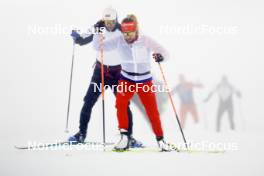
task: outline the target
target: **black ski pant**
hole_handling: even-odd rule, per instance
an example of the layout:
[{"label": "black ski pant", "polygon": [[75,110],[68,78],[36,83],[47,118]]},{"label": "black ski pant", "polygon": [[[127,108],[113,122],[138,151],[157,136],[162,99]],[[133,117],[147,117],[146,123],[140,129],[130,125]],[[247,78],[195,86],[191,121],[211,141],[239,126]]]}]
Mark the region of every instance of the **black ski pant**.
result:
[{"label": "black ski pant", "polygon": [[[90,121],[92,109],[101,94],[101,91],[97,89],[101,87],[101,63],[97,61],[95,65],[94,71],[92,76],[91,81],[86,94],[84,98],[84,103],[80,114],[79,129],[82,134],[86,135],[89,121]],[[121,66],[122,65],[114,66],[108,66],[104,65],[104,79],[105,87],[114,87],[112,90],[115,96],[116,96],[117,90],[115,85],[118,85],[118,81],[120,76]],[[133,124],[132,117],[132,113],[129,106],[128,107],[128,113],[129,121],[128,136],[132,135],[132,128]],[[97,88],[96,87],[97,84]]]}]

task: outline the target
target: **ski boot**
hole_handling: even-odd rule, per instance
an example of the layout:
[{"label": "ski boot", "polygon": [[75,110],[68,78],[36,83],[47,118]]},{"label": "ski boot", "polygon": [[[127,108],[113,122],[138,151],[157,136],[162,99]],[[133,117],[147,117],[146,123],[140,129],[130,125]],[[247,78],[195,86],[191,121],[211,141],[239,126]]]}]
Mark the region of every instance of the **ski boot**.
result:
[{"label": "ski boot", "polygon": [[115,151],[116,151],[120,152],[125,151],[129,149],[130,138],[129,138],[127,130],[122,129],[120,130],[121,136],[121,138],[119,142],[115,145],[114,150]]},{"label": "ski boot", "polygon": [[84,143],[86,136],[87,135],[85,135],[80,132],[77,133],[73,136],[69,137],[68,141],[71,145],[72,144]]},{"label": "ski boot", "polygon": [[174,151],[178,151],[178,150],[175,146],[168,143],[164,141],[163,137],[157,137],[157,139],[158,145],[161,150],[161,152],[167,152]]},{"label": "ski boot", "polygon": [[129,146],[131,148],[144,148],[144,147],[143,143],[137,140],[131,135],[130,137]]}]

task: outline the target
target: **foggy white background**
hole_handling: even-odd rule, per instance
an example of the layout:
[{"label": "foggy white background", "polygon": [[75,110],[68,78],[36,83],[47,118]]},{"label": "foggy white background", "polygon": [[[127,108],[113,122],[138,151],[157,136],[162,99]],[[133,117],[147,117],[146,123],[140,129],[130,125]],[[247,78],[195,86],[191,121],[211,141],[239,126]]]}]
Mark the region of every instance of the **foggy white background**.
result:
[{"label": "foggy white background", "polygon": [[[263,1],[232,0],[212,1],[207,0],[195,1],[119,1],[115,0],[107,1],[38,1],[28,0],[24,1],[10,0],[0,2],[1,38],[1,53],[0,76],[1,85],[0,98],[1,161],[0,170],[0,175],[31,175],[35,174],[50,175],[61,174],[70,175],[74,174],[83,175],[103,175],[112,174],[119,175],[148,174],[157,175],[161,174],[216,175],[263,175],[263,170],[260,166],[263,153],[263,100],[264,96],[263,69]],[[88,28],[100,19],[103,9],[110,5],[117,9],[120,22],[126,14],[133,13],[138,17],[140,27],[143,32],[160,42],[170,53],[170,58],[163,65],[168,82],[171,87],[177,84],[179,74],[183,73],[188,80],[201,82],[205,88],[194,91],[201,118],[201,124],[195,125],[190,117],[187,121],[187,127],[185,131],[187,139],[196,141],[207,140],[236,142],[240,150],[222,155],[154,154],[114,154],[75,152],[72,157],[65,157],[64,152],[34,152],[16,151],[13,146],[17,144],[26,144],[27,140],[45,141],[64,140],[78,130],[79,115],[82,104],[82,100],[89,84],[92,72],[92,66],[95,60],[95,52],[90,45],[76,47],[70,119],[70,134],[64,133],[67,105],[72,48],[72,40],[70,36],[71,27],[82,28]],[[223,74],[227,75],[231,83],[242,92],[242,99],[235,99],[235,122],[237,129],[232,133],[229,128],[226,116],[222,118],[223,133],[215,134],[215,117],[218,100],[216,96],[206,104],[200,103],[220,80]],[[191,34],[177,33],[162,33],[159,28],[166,25],[173,27],[191,25],[195,26],[208,25],[214,27],[236,27],[236,32],[232,34],[195,33]],[[118,138],[117,123],[114,106],[114,96],[107,92],[106,101],[107,140],[115,143]],[[146,122],[136,108],[132,106],[132,111],[134,115],[134,136],[147,144],[155,145],[155,140]],[[162,116],[164,129],[167,139],[173,142],[182,142],[181,137],[169,103],[166,104],[168,108]],[[102,141],[101,98],[93,109],[87,140]],[[57,32],[42,32],[35,34],[29,29],[35,26],[42,28],[48,27],[55,28],[57,24],[66,28],[65,33]],[[161,76],[157,66],[153,64],[153,73],[161,82]],[[179,105],[179,100],[174,96],[175,103]]]}]

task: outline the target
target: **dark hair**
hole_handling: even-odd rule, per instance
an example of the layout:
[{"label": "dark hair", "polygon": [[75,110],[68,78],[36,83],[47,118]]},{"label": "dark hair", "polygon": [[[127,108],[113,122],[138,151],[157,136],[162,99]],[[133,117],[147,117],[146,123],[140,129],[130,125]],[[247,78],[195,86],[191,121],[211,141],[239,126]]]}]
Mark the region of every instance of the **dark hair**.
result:
[{"label": "dark hair", "polygon": [[126,17],[126,19],[125,17],[122,21],[122,23],[134,22],[135,21],[131,18]]},{"label": "dark hair", "polygon": [[126,16],[122,21],[122,23],[133,22],[135,22],[138,30],[138,22],[136,16],[132,14],[128,15],[127,14],[127,18]]}]

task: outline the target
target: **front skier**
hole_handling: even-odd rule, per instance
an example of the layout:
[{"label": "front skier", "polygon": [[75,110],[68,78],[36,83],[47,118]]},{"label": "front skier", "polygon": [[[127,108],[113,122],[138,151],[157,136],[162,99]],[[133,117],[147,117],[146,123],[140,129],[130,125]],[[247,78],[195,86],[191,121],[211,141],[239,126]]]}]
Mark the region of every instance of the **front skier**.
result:
[{"label": "front skier", "polygon": [[[101,91],[94,91],[94,85],[100,86],[101,80],[101,73],[100,50],[97,54],[97,58],[92,78],[87,92],[84,98],[84,102],[83,106],[81,110],[79,125],[79,132],[69,138],[69,142],[78,143],[83,143],[86,137],[87,130],[89,121],[91,116],[91,112],[93,107],[101,94]],[[105,85],[108,85],[109,87],[113,87],[118,84],[118,80],[120,76],[121,67],[120,62],[121,58],[117,51],[114,50],[110,51],[104,51],[103,55],[104,59],[104,77]],[[106,8],[103,13],[103,20],[101,20],[94,25],[95,28],[99,28],[104,27],[106,28],[104,35],[107,39],[114,38],[118,36],[122,36],[120,29],[120,25],[117,19],[117,12],[112,8]],[[77,31],[73,30],[71,35],[75,43],[80,45],[84,45],[89,43],[93,41],[94,34],[86,35],[88,34],[80,35]],[[132,126],[133,124],[132,119],[132,115],[131,111],[129,107],[127,107],[127,115],[129,120],[128,135],[130,139],[130,147],[142,147],[142,143],[135,140],[132,136]],[[113,91],[116,96],[116,88]]]},{"label": "front skier", "polygon": [[[110,40],[105,39],[103,45],[105,51],[110,51],[117,48],[119,50],[121,57],[121,64],[122,68],[121,75],[118,86],[118,91],[116,101],[117,114],[120,132],[121,134],[121,140],[116,145],[114,149],[117,150],[127,150],[129,147],[130,138],[129,137],[129,127],[127,109],[129,102],[135,93],[137,93],[146,111],[161,151],[170,151],[172,147],[163,140],[163,132],[157,106],[155,94],[153,90],[152,76],[150,72],[151,68],[151,52],[156,62],[162,62],[167,55],[167,52],[157,43],[150,38],[139,33],[137,20],[134,15],[129,15],[121,22],[121,30],[123,35]],[[100,35],[94,35],[94,45],[95,49],[99,50],[100,42]]]}]

